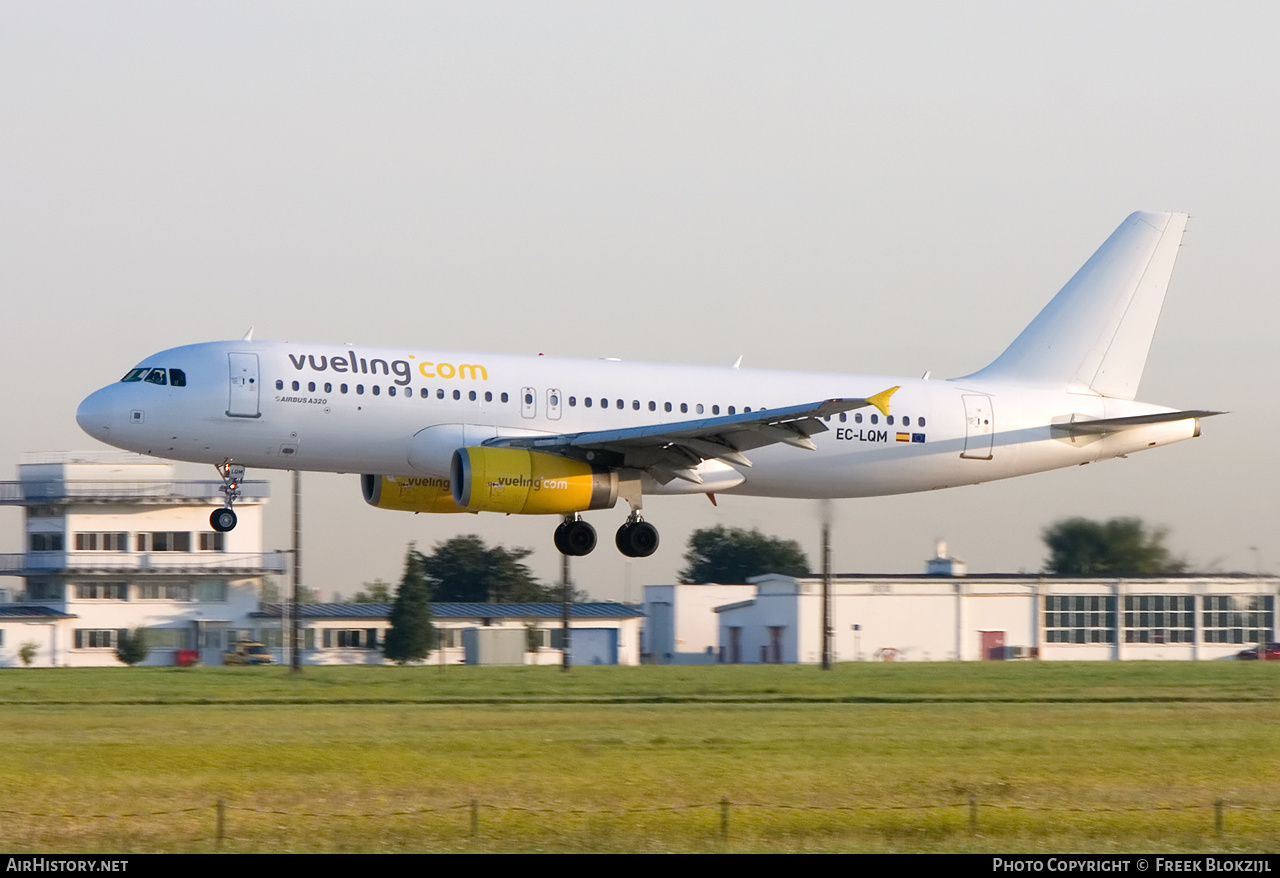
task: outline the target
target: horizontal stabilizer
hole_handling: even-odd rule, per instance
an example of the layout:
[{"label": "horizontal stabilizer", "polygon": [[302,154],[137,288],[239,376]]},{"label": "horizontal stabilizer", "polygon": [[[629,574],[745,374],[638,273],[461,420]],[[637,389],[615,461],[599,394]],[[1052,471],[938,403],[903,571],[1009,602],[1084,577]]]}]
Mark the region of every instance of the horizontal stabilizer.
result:
[{"label": "horizontal stabilizer", "polygon": [[1054,428],[1073,435],[1103,435],[1153,424],[1174,422],[1183,420],[1203,418],[1223,414],[1223,412],[1202,410],[1185,410],[1136,416],[1079,421],[1053,425]]}]

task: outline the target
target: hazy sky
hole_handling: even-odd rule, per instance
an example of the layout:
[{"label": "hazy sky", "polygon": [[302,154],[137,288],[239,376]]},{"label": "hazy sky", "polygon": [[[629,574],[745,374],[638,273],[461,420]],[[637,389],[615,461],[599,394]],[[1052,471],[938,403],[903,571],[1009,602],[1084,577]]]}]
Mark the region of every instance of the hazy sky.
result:
[{"label": "hazy sky", "polygon": [[[79,399],[163,347],[243,335],[270,338],[712,363],[889,374],[965,375],[992,360],[1131,210],[1185,210],[1192,215],[1139,398],[1174,407],[1231,410],[1205,423],[1201,439],[1098,465],[932,494],[836,502],[835,565],[841,571],[920,572],[938,536],[975,571],[1039,570],[1044,557],[1039,531],[1059,517],[1136,515],[1171,528],[1170,546],[1203,570],[1278,569],[1277,380],[1277,158],[1280,154],[1280,8],[1268,3],[639,3],[11,2],[0,2],[0,291],[4,304],[2,478],[11,478],[22,451],[96,448],[73,421]],[[461,532],[535,549],[533,569],[545,579],[559,574],[550,517],[411,516],[366,507],[355,476],[304,475],[307,582],[326,596],[376,578],[398,580],[407,542],[426,547]],[[817,507],[811,502],[697,496],[646,501],[663,543],[653,558],[626,562],[611,545],[626,508],[590,513],[602,546],[574,566],[577,583],[606,600],[675,577],[690,531],[722,522],[798,539],[818,562]],[[276,475],[267,544],[288,542],[289,478]],[[11,508],[0,514],[0,550],[20,551],[21,516]]]}]

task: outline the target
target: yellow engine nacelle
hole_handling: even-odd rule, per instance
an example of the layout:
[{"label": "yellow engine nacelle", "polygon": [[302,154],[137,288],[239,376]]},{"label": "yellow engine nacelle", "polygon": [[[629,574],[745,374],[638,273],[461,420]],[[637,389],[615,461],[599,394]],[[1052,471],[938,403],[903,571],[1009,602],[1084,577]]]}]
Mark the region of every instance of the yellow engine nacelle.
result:
[{"label": "yellow engine nacelle", "polygon": [[454,503],[449,480],[440,478],[408,477],[399,477],[364,474],[361,478],[362,493],[366,502],[378,508],[427,513],[459,513],[468,511]]},{"label": "yellow engine nacelle", "polygon": [[568,514],[593,509],[610,508],[616,503],[618,492],[618,473],[597,470],[587,463],[545,453],[516,448],[467,447],[455,450],[451,465],[451,480],[454,502],[468,510],[521,514]]}]

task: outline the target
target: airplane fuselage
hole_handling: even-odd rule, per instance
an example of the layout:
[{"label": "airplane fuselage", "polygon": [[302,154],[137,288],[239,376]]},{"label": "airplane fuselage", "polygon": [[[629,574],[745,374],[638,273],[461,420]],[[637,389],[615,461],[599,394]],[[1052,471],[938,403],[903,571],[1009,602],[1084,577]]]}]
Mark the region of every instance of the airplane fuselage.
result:
[{"label": "airplane fuselage", "polygon": [[90,433],[115,446],[164,458],[216,464],[229,460],[251,467],[447,478],[453,450],[500,436],[571,433],[680,422],[791,405],[800,400],[865,396],[896,383],[890,415],[858,410],[828,417],[812,451],[779,444],[753,451],[750,468],[708,467],[703,482],[646,483],[646,493],[728,493],[797,498],[841,498],[904,493],[971,484],[1101,460],[1192,437],[1198,429],[1194,419],[1156,424],[1098,437],[1064,436],[1053,424],[1173,411],[1140,402],[963,379],[929,380],[669,364],[252,341],[204,343],[171,349],[140,361],[137,370],[181,370],[184,386],[137,380],[109,385],[85,400],[78,418]]}]

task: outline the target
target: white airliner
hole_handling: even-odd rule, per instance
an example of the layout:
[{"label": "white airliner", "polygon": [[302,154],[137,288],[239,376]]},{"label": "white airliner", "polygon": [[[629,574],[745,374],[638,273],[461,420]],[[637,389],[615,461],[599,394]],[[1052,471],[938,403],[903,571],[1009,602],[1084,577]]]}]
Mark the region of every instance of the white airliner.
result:
[{"label": "white airliner", "polygon": [[938,380],[595,360],[240,339],[178,347],[147,357],[119,381],[89,395],[76,412],[83,430],[110,445],[159,457],[217,465],[227,499],[210,516],[214,530],[228,531],[237,523],[233,505],[245,467],[361,473],[364,499],[377,507],[418,512],[498,512],[562,516],[554,541],[562,553],[581,556],[595,548],[595,530],[578,515],[625,501],[631,509],[615,540],[624,555],[646,557],[658,547],[657,531],[641,514],[643,494],[729,493],[790,498],[841,498],[914,492],[984,482],[1112,458],[1200,435],[1199,419],[1216,412],[1173,409],[1134,401],[1186,222],[1184,214],[1139,212],[1129,216],[999,358],[971,376]]}]

